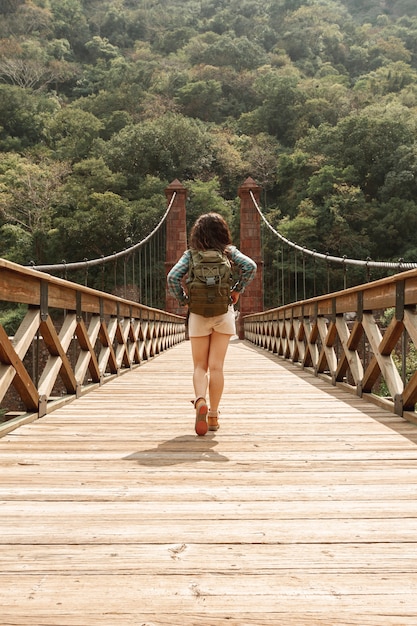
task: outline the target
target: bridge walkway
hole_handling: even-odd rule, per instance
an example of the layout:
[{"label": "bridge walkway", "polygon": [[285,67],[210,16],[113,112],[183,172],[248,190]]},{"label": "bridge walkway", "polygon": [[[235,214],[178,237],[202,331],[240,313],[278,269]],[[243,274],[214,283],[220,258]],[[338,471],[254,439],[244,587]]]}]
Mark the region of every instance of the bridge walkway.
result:
[{"label": "bridge walkway", "polygon": [[32,424],[27,424],[0,439],[0,598],[2,626],[301,626],[305,625],[416,626],[417,598],[417,427],[247,343],[232,340],[226,363],[226,381],[220,431],[196,438],[193,428],[190,343],[185,342]]}]

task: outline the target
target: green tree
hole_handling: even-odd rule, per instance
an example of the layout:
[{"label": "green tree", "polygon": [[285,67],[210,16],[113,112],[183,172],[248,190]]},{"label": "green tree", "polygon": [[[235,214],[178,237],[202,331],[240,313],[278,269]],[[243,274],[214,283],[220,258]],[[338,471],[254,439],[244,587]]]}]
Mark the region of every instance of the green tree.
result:
[{"label": "green tree", "polygon": [[81,0],[49,0],[49,2],[53,17],[54,34],[57,39],[63,38],[70,42],[71,47],[84,61],[86,57],[84,45],[90,38],[90,32],[84,9]]},{"label": "green tree", "polygon": [[25,89],[44,90],[52,84],[56,89],[61,84],[65,83],[73,78],[76,72],[75,66],[64,59],[57,59],[48,55],[48,47],[36,38],[32,37],[19,41],[13,39],[0,41],[0,79],[8,83]]},{"label": "green tree", "polygon": [[38,162],[10,153],[0,155],[0,212],[3,222],[16,225],[20,230],[8,231],[9,236],[23,237],[24,232],[26,244],[30,235],[32,253],[36,261],[41,262],[48,256],[48,236],[53,223],[56,207],[61,202],[63,195],[63,187],[70,170],[68,163],[57,161],[43,160]]},{"label": "green tree", "polygon": [[68,107],[60,110],[49,120],[45,128],[45,138],[48,146],[54,151],[58,158],[73,161],[78,161],[89,155],[94,142],[98,138],[103,125],[93,114],[81,110],[77,108],[72,108]]},{"label": "green tree", "polygon": [[310,177],[307,185],[305,198],[300,201],[297,214],[293,219],[284,218],[285,230],[289,238],[306,247],[341,257],[346,256],[352,258],[366,258],[370,252],[370,241],[366,227],[369,220],[369,210],[364,196],[360,188],[346,182],[349,178],[349,172],[340,170],[332,166],[325,165]]},{"label": "green tree", "polygon": [[287,151],[283,152],[278,156],[277,163],[277,194],[279,207],[283,216],[289,216],[293,218],[296,216],[299,204],[307,197],[307,186],[311,176],[320,166],[320,158],[316,159],[308,152],[297,147],[293,152]]},{"label": "green tree", "polygon": [[222,35],[219,39],[208,46],[202,55],[201,62],[209,65],[220,66],[230,66],[239,71],[245,69],[254,69],[264,64],[266,60],[265,54],[260,46],[246,37],[231,37],[228,35]]},{"label": "green tree", "polygon": [[17,224],[9,223],[5,223],[0,228],[0,257],[23,265],[27,265],[33,257],[33,240],[31,234],[22,227]]},{"label": "green tree", "polygon": [[397,93],[408,86],[416,83],[417,77],[417,72],[408,65],[402,61],[387,64],[382,67],[359,78],[354,87],[354,92],[364,92],[368,97],[370,96],[374,99],[392,93]]},{"label": "green tree", "polygon": [[[52,28],[52,16],[49,9],[39,6],[32,2],[23,2],[17,7],[15,3],[15,10],[9,12],[8,16],[4,21],[3,27],[4,29],[4,36],[12,36],[17,37],[23,35],[37,35],[43,37],[49,36]],[[9,0],[9,5],[14,4]]]},{"label": "green tree", "polygon": [[231,205],[221,196],[219,180],[214,178],[209,181],[204,181],[197,179],[193,181],[185,181],[185,185],[188,191],[188,196],[189,204],[187,207],[187,225],[189,230],[199,215],[209,212],[216,212],[224,216],[230,225],[232,221],[232,216]]},{"label": "green tree", "polygon": [[299,87],[299,78],[295,76],[282,75],[275,71],[269,71],[260,76],[255,85],[258,89],[262,99],[262,104],[251,112],[242,115],[239,121],[239,127],[247,134],[257,134],[265,132],[275,137],[285,146],[290,146],[294,144],[299,135],[299,124],[302,113],[302,108],[305,101],[305,95]]},{"label": "green tree", "polygon": [[218,81],[212,80],[207,81],[201,81],[191,82],[180,88],[177,93],[177,99],[180,105],[183,114],[190,117],[196,117],[205,121],[218,121],[218,104],[222,95],[222,90],[221,85]]},{"label": "green tree", "polygon": [[368,228],[372,230],[374,241],[374,247],[373,258],[396,261],[401,258],[413,262],[417,260],[416,240],[415,235],[417,227],[417,203],[413,200],[405,200],[395,197],[393,197],[385,202],[380,203],[376,209],[372,220],[368,220]]},{"label": "green tree", "polygon": [[209,171],[214,159],[211,135],[203,124],[197,120],[190,119],[178,114],[168,114],[161,118],[126,127],[108,141],[97,146],[96,151],[101,154],[113,171],[119,171],[128,177],[129,185],[137,184],[138,175],[141,179],[149,174],[163,179],[170,180],[177,178],[184,179],[200,175],[202,172]]},{"label": "green tree", "polygon": [[133,243],[137,243],[143,240],[158,224],[166,210],[166,200],[164,192],[169,183],[153,176],[148,175],[139,183],[138,194],[138,198],[130,203],[130,213],[129,236]]},{"label": "green tree", "polygon": [[86,49],[89,51],[90,55],[93,60],[97,60],[98,58],[109,59],[117,58],[120,54],[119,48],[110,43],[108,39],[97,36],[95,36],[85,44]]},{"label": "green tree", "polygon": [[30,90],[8,85],[0,85],[0,150],[6,152],[10,150],[22,151],[41,143],[45,126],[49,118],[58,110],[59,104],[55,96],[42,93],[35,93]]},{"label": "green tree", "polygon": [[68,261],[78,261],[84,258],[92,259],[111,254],[126,247],[126,239],[129,234],[129,203],[116,194],[109,191],[102,193],[93,193],[89,195],[86,205],[80,208],[75,207],[64,216],[57,217],[54,222],[54,229],[50,235],[53,240],[52,244],[56,250],[55,254],[59,254]]},{"label": "green tree", "polygon": [[[221,91],[216,103],[213,103],[213,107],[216,114],[214,118],[219,123],[230,118],[239,119],[240,115],[253,109],[253,107],[261,102],[254,84],[257,76],[255,72],[248,70],[238,71],[231,67],[227,66],[218,67],[207,65],[203,65],[194,69],[192,74],[196,81],[210,82],[213,81],[221,86]],[[182,88],[187,86],[187,82]]]},{"label": "green tree", "polygon": [[110,191],[116,194],[120,195],[123,190],[126,186],[126,181],[124,176],[118,173],[113,173],[102,158],[87,158],[73,165],[72,173],[68,178],[65,188],[66,193],[70,196],[75,205],[84,203],[84,199],[94,192],[103,193]]},{"label": "green tree", "polygon": [[23,4],[24,4],[25,0],[0,0],[0,15],[8,15],[17,11],[18,8]]},{"label": "green tree", "polygon": [[282,149],[278,141],[273,137],[265,133],[261,133],[249,139],[244,149],[244,154],[247,164],[247,171],[256,181],[262,187],[264,194],[264,204],[266,205],[267,192],[273,188],[276,181],[278,161],[278,155]]},{"label": "green tree", "polygon": [[399,199],[412,200],[417,197],[417,143],[410,145],[402,145],[397,148],[392,169],[388,171],[385,177],[384,184],[380,189],[379,196],[384,203],[395,197]]},{"label": "green tree", "polygon": [[404,145],[410,145],[414,144],[415,128],[415,120],[406,108],[397,106],[383,107],[377,105],[363,110],[358,114],[352,114],[343,119],[333,128],[327,125],[323,125],[316,130],[310,132],[308,137],[299,143],[313,153],[324,155],[327,162],[336,165],[342,169],[351,166],[355,174],[352,180],[353,184],[360,186],[368,199],[377,198],[387,175],[394,167],[398,148]]},{"label": "green tree", "polygon": [[294,63],[308,75],[314,75],[322,63],[329,62],[335,66],[343,63],[345,59],[347,46],[342,25],[347,29],[348,16],[341,3],[314,1],[304,5],[292,12],[288,12],[281,27],[285,49]]}]

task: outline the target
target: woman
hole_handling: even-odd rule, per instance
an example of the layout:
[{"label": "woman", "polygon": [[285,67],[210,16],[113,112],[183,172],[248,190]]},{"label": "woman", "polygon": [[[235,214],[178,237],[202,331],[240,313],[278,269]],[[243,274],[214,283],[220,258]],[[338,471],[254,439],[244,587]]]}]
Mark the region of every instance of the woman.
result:
[{"label": "woman", "polygon": [[[190,247],[171,270],[167,277],[169,291],[182,306],[188,303],[188,297],[182,286],[182,280],[190,271],[193,251],[216,250],[227,255],[233,267],[238,269],[238,280],[230,289],[230,304],[226,313],[209,317],[190,312],[188,326],[194,368],[193,381],[195,396],[193,403],[196,411],[195,428],[197,435],[202,436],[206,434],[207,430],[214,431],[218,430],[219,404],[222,396],[224,385],[223,366],[230,338],[236,333],[234,305],[238,302],[240,294],[254,277],[257,269],[256,263],[237,249],[232,243],[229,227],[223,217],[216,213],[207,213],[199,217],[192,228],[190,236]],[[209,406],[206,401],[207,390],[209,398]]]}]

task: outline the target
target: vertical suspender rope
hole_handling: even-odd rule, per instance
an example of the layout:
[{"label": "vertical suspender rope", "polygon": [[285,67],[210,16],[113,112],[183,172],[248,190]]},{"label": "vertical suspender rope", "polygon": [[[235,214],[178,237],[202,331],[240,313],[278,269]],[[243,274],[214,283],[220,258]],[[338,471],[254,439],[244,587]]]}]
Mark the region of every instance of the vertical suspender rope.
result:
[{"label": "vertical suspender rope", "polygon": [[317,295],[316,275],[316,257],[313,253],[313,297],[316,297]]},{"label": "vertical suspender rope", "polygon": [[101,290],[104,291],[105,291],[105,265],[104,261],[101,265]]},{"label": "vertical suspender rope", "polygon": [[327,279],[327,293],[330,293],[330,264],[327,257],[329,256],[329,253],[326,253],[326,261]]},{"label": "vertical suspender rope", "polygon": [[159,254],[159,231],[154,238],[154,244],[153,242],[154,250],[154,268],[153,266],[154,280],[153,301],[152,305],[156,308],[158,307],[158,303],[159,291],[158,287],[159,269],[159,260],[158,262]]},{"label": "vertical suspender rope", "polygon": [[148,288],[149,292],[147,298],[148,306],[153,306],[153,282],[154,278],[153,267],[153,249],[154,237],[147,243],[147,252],[148,274]]},{"label": "vertical suspender rope", "polygon": [[144,248],[144,279],[145,277],[144,286],[144,292],[145,304],[148,305],[149,303],[149,297],[148,299],[149,293],[148,286],[149,282],[148,263],[148,248],[147,244]]},{"label": "vertical suspender rope", "polygon": [[127,296],[127,258],[125,257],[123,257],[123,270],[124,290],[124,297],[126,300]]},{"label": "vertical suspender rope", "polygon": [[[86,263],[85,267],[85,271],[84,282],[85,286],[88,286],[88,264]],[[85,257],[84,261],[87,262],[87,260]]]},{"label": "vertical suspender rope", "polygon": [[298,299],[298,277],[297,258],[297,251],[298,250],[294,249],[294,283],[295,293],[294,291],[295,301],[299,300]]},{"label": "vertical suspender rope", "polygon": [[281,259],[280,250],[278,246],[276,249],[276,272],[277,286],[277,290],[276,292],[279,299],[280,291],[280,257]]},{"label": "vertical suspender rope", "polygon": [[132,288],[134,291],[136,283],[135,268],[135,253],[133,253],[132,256]]},{"label": "vertical suspender rope", "polygon": [[142,264],[142,249],[141,247],[138,251],[138,281],[139,301],[143,303],[143,294],[142,283],[143,279]]},{"label": "vertical suspender rope", "polygon": [[370,257],[367,257],[366,262],[367,260],[366,267],[366,276],[367,282],[370,282],[371,278],[371,273],[369,264],[370,260]]},{"label": "vertical suspender rope", "polygon": [[150,280],[149,285],[150,293],[149,302],[149,306],[154,307],[154,244],[155,240],[154,237],[149,241],[149,276]]},{"label": "vertical suspender rope", "polygon": [[[345,261],[343,264],[343,289],[346,289],[347,287],[347,267]],[[344,256],[344,261],[346,260],[346,256]]]},{"label": "vertical suspender rope", "polygon": [[302,261],[303,269],[303,298],[305,301],[306,297],[306,267],[305,254],[303,249]]}]

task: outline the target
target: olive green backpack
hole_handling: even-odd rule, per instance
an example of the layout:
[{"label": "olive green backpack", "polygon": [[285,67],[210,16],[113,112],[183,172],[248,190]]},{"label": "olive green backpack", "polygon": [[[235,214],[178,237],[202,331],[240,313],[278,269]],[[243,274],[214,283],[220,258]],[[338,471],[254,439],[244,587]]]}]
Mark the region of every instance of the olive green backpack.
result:
[{"label": "olive green backpack", "polygon": [[189,311],[206,317],[210,317],[220,315],[226,313],[231,302],[230,293],[231,288],[232,272],[231,263],[227,255],[216,250],[210,250],[202,251],[191,249],[191,259],[189,271],[189,276],[187,281],[188,287],[188,303]]}]

